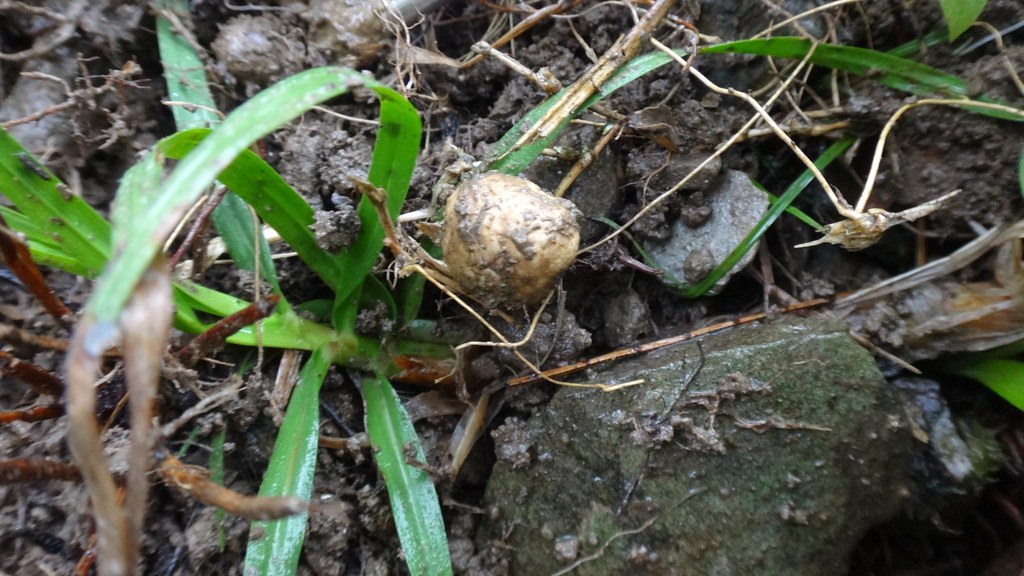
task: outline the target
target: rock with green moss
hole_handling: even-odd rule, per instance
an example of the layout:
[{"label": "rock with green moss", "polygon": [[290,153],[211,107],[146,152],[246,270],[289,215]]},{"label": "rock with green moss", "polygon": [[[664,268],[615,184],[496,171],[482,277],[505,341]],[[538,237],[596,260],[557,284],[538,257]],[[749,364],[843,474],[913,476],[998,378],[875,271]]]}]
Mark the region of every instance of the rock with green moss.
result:
[{"label": "rock with green moss", "polygon": [[[846,573],[850,552],[868,528],[895,515],[913,491],[914,479],[907,464],[922,448],[898,391],[887,385],[870,355],[850,338],[843,323],[815,320],[739,328],[703,342],[668,348],[625,361],[593,374],[590,381],[614,384],[643,377],[645,383],[612,393],[575,389],[561,389],[547,407],[515,431],[497,438],[499,461],[487,488],[486,501],[499,516],[479,538],[480,546],[497,545],[512,550],[512,574],[550,574],[572,566],[575,574],[690,574],[829,575]],[[501,458],[503,438],[516,438],[515,458]]]}]

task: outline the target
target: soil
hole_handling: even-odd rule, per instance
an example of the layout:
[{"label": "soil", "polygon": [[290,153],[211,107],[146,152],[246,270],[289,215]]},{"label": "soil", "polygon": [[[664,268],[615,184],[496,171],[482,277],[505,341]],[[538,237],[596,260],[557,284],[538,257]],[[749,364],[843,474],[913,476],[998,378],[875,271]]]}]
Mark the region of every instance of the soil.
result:
[{"label": "soil", "polygon": [[[724,174],[744,173],[777,196],[803,168],[774,136],[753,137],[736,146],[665,203],[647,213],[623,236],[581,256],[563,278],[561,287],[524,354],[547,368],[690,330],[719,318],[863,287],[914,267],[919,254],[931,259],[950,253],[977,235],[977,229],[1017,221],[1023,207],[1018,170],[1024,127],[950,108],[925,106],[900,120],[887,147],[871,207],[901,211],[961,187],[956,202],[919,223],[891,230],[876,247],[854,254],[829,246],[796,251],[792,246],[818,237],[815,231],[785,216],[766,234],[758,260],[732,278],[717,296],[686,301],[634,248],[666,246],[677,228],[699,228],[713,217],[709,195]],[[38,4],[63,16],[63,23],[18,1],[0,4],[0,50],[8,54],[44,47],[26,58],[0,59],[0,123],[52,108],[39,119],[8,128],[44,165],[105,214],[121,176],[153,142],[173,132],[149,3],[125,1],[45,0]],[[263,88],[302,69],[325,64],[352,65],[403,91],[422,114],[426,137],[404,212],[429,207],[434,184],[457,157],[452,146],[479,159],[523,114],[546,97],[541,90],[493,58],[464,69],[414,59],[377,20],[334,0],[280,1],[243,10],[218,0],[193,0],[191,33],[203,53],[220,110],[229,111]],[[675,65],[667,65],[622,88],[602,101],[626,126],[566,194],[584,214],[581,235],[584,246],[609,232],[606,221],[625,222],[715,150],[752,114],[741,102],[710,92]],[[980,386],[934,373],[957,417],[986,427],[1006,441],[1006,465],[954,515],[922,519],[911,510],[870,532],[848,562],[854,574],[978,574],[1021,548],[1023,418]],[[405,574],[385,488],[364,442],[352,440],[340,448],[320,448],[312,513],[300,568],[302,574]],[[342,249],[358,232],[352,176],[366,176],[376,127],[360,121],[377,115],[374,100],[357,93],[329,102],[330,112],[311,112],[261,142],[265,157],[317,211],[316,231],[325,248]],[[518,470],[539,457],[526,427],[556,391],[549,383],[510,388],[455,481],[438,481],[456,574],[508,574],[516,552],[497,535],[485,546],[480,539],[494,519],[483,492],[495,463]],[[0,485],[0,562],[0,572],[14,574],[70,573],[88,547],[93,527],[85,487],[71,481]],[[249,525],[157,482],[149,496],[143,574],[241,574]],[[188,462],[205,466],[211,436],[227,429],[225,484],[245,494],[256,493],[276,435],[278,413],[268,401],[279,354],[268,350],[261,373],[247,376],[247,390],[229,405],[201,418]],[[632,14],[620,4],[587,2],[573,9],[573,19],[547,18],[504,49],[531,71],[546,67],[567,86],[634,24]],[[947,279],[934,299],[894,298],[851,313],[858,330],[897,355],[908,340],[914,360],[974,349],[956,338],[957,325],[933,340],[922,327],[929,315],[912,305],[928,301],[927,310],[948,310],[959,286],[1007,276],[984,258]],[[832,29],[841,43],[885,49],[920,39],[941,20],[935,2],[869,2],[800,21],[813,34]],[[873,80],[839,75],[844,93],[831,119],[847,121],[859,144],[826,175],[852,199],[861,187],[881,126],[907,98]],[[406,37],[413,46],[455,57],[468,54],[494,21],[502,28],[522,19],[522,3],[453,0],[415,25]],[[1005,65],[1024,71],[1024,33],[1007,34],[1005,53],[990,42],[960,55],[953,45],[934,45],[915,57],[964,79],[970,93],[1022,105]],[[769,4],[797,13],[816,1],[678,1],[672,13],[725,40],[747,38],[783,16]],[[456,391],[400,387],[402,396],[422,408],[416,422],[430,465],[441,469],[461,410]],[[363,431],[362,401],[352,376],[337,366],[330,372],[321,396],[322,436],[358,439]],[[64,418],[41,422],[16,422],[0,427],[0,460],[41,456],[69,462]],[[556,143],[572,154],[539,159],[525,174],[549,191],[601,135],[593,113]],[[757,90],[776,74],[763,58],[700,56],[694,64],[721,85]],[[0,315],[5,323],[39,334],[68,337],[17,284],[0,277]],[[797,100],[807,109],[830,107],[829,75],[818,70],[772,112],[785,125],[798,125]],[[298,260],[279,260],[282,289],[293,303],[328,297],[328,290]],[[485,337],[464,311],[434,291],[421,314],[442,323],[458,341]],[[513,355],[501,349],[468,358],[467,376],[485,385],[526,371]],[[90,282],[59,271],[46,271],[51,288],[76,311],[89,298]],[[251,299],[252,277],[220,266],[205,272],[203,284]],[[0,410],[42,403],[31,389],[1,372]],[[62,354],[7,342],[2,351],[61,375]],[[197,400],[183,384],[167,382],[162,390],[161,420],[170,420]],[[1024,19],[1019,0],[990,0],[982,19],[1001,29]],[[823,224],[838,217],[814,184],[796,204]],[[514,341],[526,334],[527,310],[493,320]],[[223,365],[207,363],[198,368],[194,385],[209,387],[230,377]],[[388,311],[369,309],[359,316],[367,334],[390,330]],[[843,133],[794,137],[812,158]],[[126,417],[115,415],[106,441],[112,455],[124,446]],[[101,391],[110,416],[124,390],[114,381]],[[580,543],[565,539],[552,548],[562,560],[576,557]],[[678,275],[699,277],[716,263],[689,261]],[[657,35],[671,45],[683,45],[683,33],[662,27]],[[216,360],[239,363],[249,351],[227,348]],[[884,357],[878,361],[888,377],[902,372]],[[74,31],[55,45],[47,44],[64,26]],[[1009,297],[1023,311],[1020,281]],[[183,446],[189,429],[168,443],[172,450]]]}]

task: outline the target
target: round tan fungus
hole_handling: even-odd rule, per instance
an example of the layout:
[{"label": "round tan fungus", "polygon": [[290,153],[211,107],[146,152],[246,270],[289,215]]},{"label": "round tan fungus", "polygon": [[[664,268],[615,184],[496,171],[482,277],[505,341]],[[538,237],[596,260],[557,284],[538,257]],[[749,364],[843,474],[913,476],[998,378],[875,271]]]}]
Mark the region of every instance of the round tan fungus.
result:
[{"label": "round tan fungus", "polygon": [[553,196],[526,179],[492,172],[474,176],[462,183],[448,198],[441,244],[449,273],[460,289],[486,306],[504,308],[537,302],[547,294],[557,277],[573,263],[579,243],[578,211],[571,201]]}]

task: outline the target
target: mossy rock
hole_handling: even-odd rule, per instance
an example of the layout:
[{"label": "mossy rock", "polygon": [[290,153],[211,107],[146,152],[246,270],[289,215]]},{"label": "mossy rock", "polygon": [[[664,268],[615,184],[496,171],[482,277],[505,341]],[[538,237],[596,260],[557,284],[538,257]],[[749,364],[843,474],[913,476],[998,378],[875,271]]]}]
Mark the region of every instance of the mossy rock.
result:
[{"label": "mossy rock", "polygon": [[579,561],[574,574],[690,574],[831,575],[845,573],[851,550],[868,528],[897,514],[911,490],[907,461],[920,447],[911,434],[903,406],[878,370],[871,356],[849,337],[844,324],[826,320],[803,320],[744,327],[694,343],[672,347],[618,363],[592,375],[591,382],[616,383],[643,377],[646,383],[612,393],[567,388],[559,391],[549,405],[525,424],[531,458],[527,464],[499,461],[487,487],[486,500],[500,515],[478,541],[482,547],[499,542],[512,549],[512,574],[550,574]]}]

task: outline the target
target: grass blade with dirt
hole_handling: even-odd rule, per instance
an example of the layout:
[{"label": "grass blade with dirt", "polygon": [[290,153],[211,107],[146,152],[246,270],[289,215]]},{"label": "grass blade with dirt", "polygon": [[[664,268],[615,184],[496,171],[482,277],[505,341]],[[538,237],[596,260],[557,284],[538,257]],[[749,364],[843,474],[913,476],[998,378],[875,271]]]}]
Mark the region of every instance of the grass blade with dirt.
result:
[{"label": "grass blade with dirt", "polygon": [[155,3],[156,15],[157,39],[169,100],[175,104],[170,106],[176,127],[180,130],[195,128],[209,128],[219,123],[220,119],[206,79],[204,64],[185,35],[190,22],[188,0],[159,0]]},{"label": "grass blade with dirt", "polygon": [[[294,496],[309,501],[312,490],[318,443],[319,407],[319,391],[330,366],[332,354],[324,347],[313,352],[302,369],[298,383],[288,404],[283,423],[278,433],[270,461],[259,492],[259,496]],[[279,520],[253,522],[250,529],[250,538],[246,553],[244,573],[264,576],[295,574],[304,538],[308,514],[304,513]]]},{"label": "grass blade with dirt", "polygon": [[409,457],[425,464],[425,458],[417,436],[408,415],[387,379],[378,375],[363,381],[362,390],[365,406],[366,430],[371,444],[373,455],[387,487],[393,515],[407,565],[412,575],[437,575],[452,574],[445,529],[435,487],[430,477],[420,468],[410,464]]},{"label": "grass blade with dirt", "polygon": [[[422,123],[416,110],[409,102],[396,93],[390,92],[391,96],[386,98],[381,94],[380,126],[378,130],[367,180],[387,192],[387,211],[393,220],[397,218],[406,197],[418,155],[422,130]],[[332,284],[338,305],[348,301],[375,263],[383,246],[384,230],[372,203],[365,197],[359,202],[358,213],[361,223],[360,233],[350,247],[337,255],[346,272]]]}]

